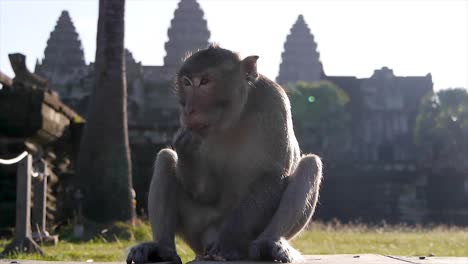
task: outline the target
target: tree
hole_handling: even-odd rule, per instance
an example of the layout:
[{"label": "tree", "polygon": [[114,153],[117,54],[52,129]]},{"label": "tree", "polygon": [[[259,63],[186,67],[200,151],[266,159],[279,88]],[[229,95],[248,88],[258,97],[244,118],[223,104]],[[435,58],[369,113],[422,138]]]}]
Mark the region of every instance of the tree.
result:
[{"label": "tree", "polygon": [[133,207],[131,166],[127,122],[127,99],[124,48],[124,20],[125,0],[99,0],[99,12],[95,69],[95,85],[88,111],[88,119],[85,126],[77,162],[77,175],[81,182],[84,193],[83,202],[83,213],[86,218],[98,222],[107,222],[119,220],[125,221],[132,220],[134,215]]},{"label": "tree", "polygon": [[313,152],[323,156],[326,159],[341,159],[348,149],[350,144],[349,124],[351,117],[347,111],[346,107],[350,99],[347,93],[332,83],[327,81],[322,81],[315,83],[309,83],[301,82],[287,87],[289,97],[291,102],[291,106],[294,125],[302,149],[307,152]]},{"label": "tree", "polygon": [[468,93],[466,89],[460,88],[442,90],[436,93],[431,93],[424,98],[421,104],[419,113],[416,120],[415,129],[415,141],[420,151],[423,162],[437,168],[441,168],[468,169],[468,165],[466,161],[468,154]]}]

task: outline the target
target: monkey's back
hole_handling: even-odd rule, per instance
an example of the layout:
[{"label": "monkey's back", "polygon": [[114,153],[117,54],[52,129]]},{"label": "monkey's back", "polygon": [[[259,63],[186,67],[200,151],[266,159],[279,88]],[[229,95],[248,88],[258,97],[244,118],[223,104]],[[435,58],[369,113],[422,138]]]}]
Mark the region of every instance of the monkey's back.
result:
[{"label": "monkey's back", "polygon": [[251,192],[252,184],[255,183],[257,188],[264,186],[259,186],[258,179],[265,176],[279,179],[289,175],[295,170],[301,155],[298,143],[294,134],[289,100],[283,88],[264,76],[260,76],[250,89],[248,100],[240,121],[237,126],[219,138],[213,138],[208,141],[203,152],[208,154],[207,159],[212,166],[214,175],[221,189],[225,190],[220,196],[222,210],[230,211]]},{"label": "monkey's back", "polygon": [[248,136],[252,138],[256,147],[255,154],[260,156],[259,161],[264,164],[258,164],[260,169],[278,173],[279,172],[283,175],[288,175],[290,171],[294,169],[301,155],[298,143],[294,133],[289,99],[283,88],[263,75],[259,75],[256,81],[251,85],[248,100],[242,117],[242,121],[247,123],[246,127],[253,127]]}]

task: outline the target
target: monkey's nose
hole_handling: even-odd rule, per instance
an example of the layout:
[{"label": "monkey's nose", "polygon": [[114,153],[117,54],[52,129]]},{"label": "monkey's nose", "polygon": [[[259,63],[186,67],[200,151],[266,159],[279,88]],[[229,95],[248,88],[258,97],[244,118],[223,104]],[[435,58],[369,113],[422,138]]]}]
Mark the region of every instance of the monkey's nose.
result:
[{"label": "monkey's nose", "polygon": [[187,116],[194,113],[194,109],[192,100],[191,98],[187,98],[184,108],[184,112]]},{"label": "monkey's nose", "polygon": [[184,110],[185,114],[188,116],[194,113],[196,111],[194,109],[190,107],[191,108],[186,107]]}]

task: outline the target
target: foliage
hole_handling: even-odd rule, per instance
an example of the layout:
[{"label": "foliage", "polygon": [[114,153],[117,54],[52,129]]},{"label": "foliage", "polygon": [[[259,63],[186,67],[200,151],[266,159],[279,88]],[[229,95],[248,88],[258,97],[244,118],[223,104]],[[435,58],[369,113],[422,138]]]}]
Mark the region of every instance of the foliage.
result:
[{"label": "foliage", "polygon": [[327,159],[339,159],[340,155],[344,154],[350,139],[349,128],[351,117],[347,110],[347,105],[350,99],[346,92],[332,83],[327,81],[320,81],[322,82],[312,83],[299,82],[294,85],[290,85],[287,89],[290,100],[295,130],[303,149],[308,152],[313,152],[323,156]]},{"label": "foliage", "polygon": [[467,90],[461,88],[442,90],[434,94],[430,94],[424,98],[421,104],[419,113],[416,120],[415,131],[415,139],[416,143],[421,150],[423,161],[439,168],[444,167],[459,168],[468,167],[466,160],[468,153],[468,94]]},{"label": "foliage", "polygon": [[[361,224],[342,224],[335,222],[331,223],[313,223],[308,230],[304,232],[291,243],[304,254],[356,254],[369,253],[391,255],[424,256],[431,254],[438,256],[468,256],[468,229],[464,228],[441,226],[424,227],[416,226],[400,226],[382,225],[372,226]],[[95,261],[124,261],[128,248],[139,242],[123,239],[108,241],[98,236],[85,242],[77,242],[61,241],[56,247],[41,245],[46,253],[45,257],[24,254],[7,256],[14,259],[32,259],[66,261],[85,261],[91,258]],[[178,252],[184,263],[194,259],[194,252],[178,237],[176,241]],[[0,253],[9,241],[0,239]],[[149,226],[145,223],[142,227],[149,231]]]}]

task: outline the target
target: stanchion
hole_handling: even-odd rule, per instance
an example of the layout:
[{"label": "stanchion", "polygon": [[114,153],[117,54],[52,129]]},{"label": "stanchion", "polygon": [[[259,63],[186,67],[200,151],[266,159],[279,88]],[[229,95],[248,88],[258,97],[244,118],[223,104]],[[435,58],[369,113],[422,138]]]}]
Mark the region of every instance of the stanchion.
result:
[{"label": "stanchion", "polygon": [[31,219],[31,187],[32,165],[32,156],[24,151],[21,155],[14,159],[8,160],[1,159],[0,164],[10,165],[16,163],[12,161],[18,162],[17,175],[16,207],[16,218],[15,239],[8,245],[7,245],[1,255],[8,255],[6,254],[21,252],[44,254],[40,247],[36,244],[32,238],[30,221]]}]

